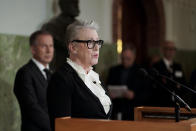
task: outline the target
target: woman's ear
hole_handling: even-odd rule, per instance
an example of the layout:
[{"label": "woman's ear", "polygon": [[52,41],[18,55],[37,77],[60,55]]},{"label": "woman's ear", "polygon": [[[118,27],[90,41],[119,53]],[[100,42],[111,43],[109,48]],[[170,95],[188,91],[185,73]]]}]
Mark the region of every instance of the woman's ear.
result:
[{"label": "woman's ear", "polygon": [[70,53],[77,54],[77,52],[78,50],[76,45],[74,44],[69,44],[68,48],[69,48]]}]

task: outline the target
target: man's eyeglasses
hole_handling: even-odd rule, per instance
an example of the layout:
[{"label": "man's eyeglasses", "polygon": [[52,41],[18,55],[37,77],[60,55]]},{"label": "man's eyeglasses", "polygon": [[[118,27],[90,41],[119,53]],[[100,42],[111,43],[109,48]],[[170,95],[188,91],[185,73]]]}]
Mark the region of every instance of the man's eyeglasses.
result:
[{"label": "man's eyeglasses", "polygon": [[73,40],[72,42],[82,43],[86,43],[88,48],[89,49],[93,49],[95,47],[96,43],[100,49],[101,48],[104,42],[103,40],[96,40],[98,41],[92,40]]}]

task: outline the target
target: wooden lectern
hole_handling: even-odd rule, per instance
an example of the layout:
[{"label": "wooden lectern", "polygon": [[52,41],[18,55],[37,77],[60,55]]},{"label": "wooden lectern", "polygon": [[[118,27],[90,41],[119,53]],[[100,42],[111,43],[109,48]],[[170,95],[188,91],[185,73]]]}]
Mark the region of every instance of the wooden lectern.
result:
[{"label": "wooden lectern", "polygon": [[[134,120],[137,121],[145,121],[162,122],[175,122],[175,112],[173,107],[136,107],[134,110]],[[180,117],[181,115],[180,119],[182,120],[186,120],[190,118],[191,117],[196,116],[196,109],[194,108],[192,108],[192,113],[188,112],[185,108],[181,108],[180,111]]]},{"label": "wooden lectern", "polygon": [[[196,131],[196,118],[187,120],[182,120],[177,123],[173,121],[175,121],[174,112],[174,108],[164,107],[136,107],[134,113],[135,117],[135,121],[128,121],[108,120],[104,120],[86,119],[66,118],[56,119],[55,124],[55,131]],[[181,112],[182,118],[186,119],[185,118],[185,116],[192,115],[196,115],[196,109],[192,109],[192,114],[188,112],[183,108],[181,108]]]},{"label": "wooden lectern", "polygon": [[55,122],[55,131],[196,131],[196,120],[194,119],[186,121],[178,122],[179,123],[169,122],[159,122],[141,121],[128,121],[108,120],[103,120],[85,119],[81,119],[71,118],[65,119],[61,118],[57,118]]}]

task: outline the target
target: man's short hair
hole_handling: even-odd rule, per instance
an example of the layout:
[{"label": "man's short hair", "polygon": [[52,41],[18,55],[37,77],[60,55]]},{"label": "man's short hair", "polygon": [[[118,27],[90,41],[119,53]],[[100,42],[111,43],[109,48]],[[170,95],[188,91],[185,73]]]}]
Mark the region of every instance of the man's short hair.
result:
[{"label": "man's short hair", "polygon": [[36,44],[36,42],[35,42],[38,36],[43,35],[51,35],[52,37],[52,34],[47,31],[43,30],[40,30],[33,32],[30,37],[29,40],[30,46],[32,46]]}]

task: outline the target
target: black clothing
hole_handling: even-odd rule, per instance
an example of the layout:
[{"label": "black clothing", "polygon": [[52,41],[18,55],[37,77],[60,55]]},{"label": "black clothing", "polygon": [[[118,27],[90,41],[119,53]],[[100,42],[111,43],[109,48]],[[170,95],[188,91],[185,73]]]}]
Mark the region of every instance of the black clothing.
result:
[{"label": "black clothing", "polygon": [[[194,90],[196,91],[196,70],[194,70],[191,75],[190,82],[190,87]],[[192,107],[196,107],[196,94],[193,94],[192,98],[191,99],[192,104],[191,105]]]},{"label": "black clothing", "polygon": [[125,69],[122,65],[118,65],[114,67],[112,67],[109,71],[108,79],[107,81],[107,85],[127,85],[128,89],[134,92],[135,96],[133,100],[130,100],[126,98],[116,98],[112,100],[113,106],[112,119],[117,119],[117,115],[119,112],[122,113],[122,120],[133,120],[134,118],[134,107],[136,106],[145,105],[148,103],[148,99],[150,95],[149,90],[147,85],[146,87],[146,82],[143,77],[139,74],[139,70],[140,68],[139,66],[134,64],[134,65],[129,68]]},{"label": "black clothing", "polygon": [[22,125],[21,130],[24,131],[50,131],[50,123],[48,113],[46,96],[47,88],[48,83],[39,69],[31,59],[27,64],[20,68],[16,75],[14,87],[14,92],[18,100],[20,106],[22,118]]},{"label": "black clothing", "polygon": [[110,116],[111,112],[111,108],[110,107],[110,111],[106,114],[102,105],[99,100],[97,96],[95,96],[93,92],[89,89],[81,79],[73,68],[67,63],[66,63],[53,75],[49,84],[47,97],[48,99],[48,106],[51,123],[53,128],[54,128],[54,122],[55,118],[69,116],[77,118],[83,118],[104,119],[108,119]]},{"label": "black clothing", "polygon": [[190,80],[190,84],[192,88],[192,89],[196,90],[196,70],[194,70],[191,74]]}]

